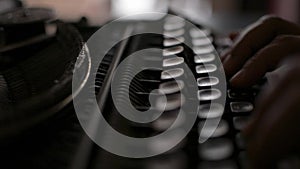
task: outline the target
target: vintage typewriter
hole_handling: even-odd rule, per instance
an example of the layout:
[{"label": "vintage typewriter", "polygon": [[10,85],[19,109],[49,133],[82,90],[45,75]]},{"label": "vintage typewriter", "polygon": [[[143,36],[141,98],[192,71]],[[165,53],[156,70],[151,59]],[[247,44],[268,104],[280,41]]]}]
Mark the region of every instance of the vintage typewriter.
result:
[{"label": "vintage typewriter", "polygon": [[[161,133],[169,127],[177,117],[177,112],[184,104],[181,99],[180,91],[189,89],[189,82],[183,80],[177,83],[173,80],[187,75],[181,64],[186,63],[196,81],[198,109],[197,118],[186,138],[170,150],[157,156],[146,158],[128,158],[112,154],[96,145],[83,130],[76,115],[72,101],[72,81],[74,69],[79,72],[83,72],[80,78],[86,77],[89,71],[85,67],[75,64],[83,48],[83,42],[87,41],[100,27],[91,27],[83,20],[77,23],[64,23],[53,19],[53,14],[51,10],[36,8],[19,8],[7,10],[0,15],[0,65],[0,113],[0,145],[1,167],[6,169],[11,168],[91,169],[96,168],[129,169],[183,169],[187,168],[208,169],[231,169],[246,168],[247,162],[244,143],[240,133],[254,107],[253,102],[255,97],[259,91],[259,86],[246,89],[234,89],[227,85],[225,92],[219,88],[222,78],[213,73],[222,70],[218,64],[218,52],[214,49],[223,50],[231,45],[227,42],[216,38],[211,30],[203,25],[195,25],[200,31],[189,28],[188,21],[172,16],[166,16],[154,21],[122,21],[116,29],[111,30],[111,39],[106,39],[107,43],[115,38],[127,37],[112,47],[105,56],[100,65],[96,70],[96,80],[92,87],[101,107],[103,115],[110,125],[120,132],[130,136],[140,138],[152,136]],[[123,84],[129,86],[130,103],[138,110],[145,111],[151,107],[148,98],[151,91],[157,89],[166,94],[165,107],[163,116],[153,123],[140,125],[129,121],[119,114],[111,96],[110,86],[112,81],[112,75],[122,60],[137,51],[149,48],[158,48],[163,51],[158,54],[149,53],[149,57],[140,61],[144,63],[151,62],[160,63],[160,67],[145,70],[134,76],[132,82],[126,81],[131,75],[131,68],[135,62],[128,61],[126,65],[128,69],[121,74],[119,81]],[[205,121],[221,117],[220,124],[204,144],[199,142],[200,138],[207,138],[212,129],[209,125],[203,128]],[[130,36],[136,30],[148,30],[154,22],[161,31],[161,35],[149,33]],[[168,144],[168,140],[158,140],[157,144],[153,143],[153,149],[159,149],[161,145]],[[211,100],[217,100],[222,97],[226,99],[226,105],[212,104]],[[89,57],[80,58],[86,63]],[[159,95],[155,100],[160,104]],[[74,90],[80,92],[81,88],[79,87]],[[122,92],[117,96],[122,98]],[[88,104],[89,100],[83,100]],[[185,102],[190,100],[186,97]]]}]

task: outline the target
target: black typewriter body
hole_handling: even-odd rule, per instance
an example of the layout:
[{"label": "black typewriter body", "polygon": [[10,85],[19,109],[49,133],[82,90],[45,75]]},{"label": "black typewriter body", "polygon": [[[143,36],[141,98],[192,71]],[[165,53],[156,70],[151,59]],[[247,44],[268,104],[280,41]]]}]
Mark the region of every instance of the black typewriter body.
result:
[{"label": "black typewriter body", "polygon": [[[94,90],[104,117],[116,130],[130,136],[140,138],[152,136],[161,133],[172,124],[182,103],[177,101],[181,99],[180,91],[189,89],[189,82],[174,83],[174,79],[192,75],[185,72],[181,65],[186,63],[196,81],[198,107],[197,118],[186,138],[169,151],[153,157],[143,158],[129,158],[115,155],[101,148],[91,140],[82,128],[76,115],[72,101],[72,79],[73,69],[84,72],[80,75],[84,78],[89,70],[75,64],[85,43],[101,27],[91,27],[84,23],[65,23],[57,21],[47,22],[51,17],[49,12],[35,10],[32,14],[41,16],[27,22],[15,20],[23,23],[8,23],[0,19],[2,28],[0,54],[0,99],[1,111],[0,119],[1,123],[0,146],[1,165],[5,168],[69,169],[136,169],[185,169],[189,168],[200,169],[235,169],[247,167],[247,160],[245,152],[245,146],[241,135],[241,131],[254,108],[253,101],[259,90],[257,86],[249,89],[233,89],[225,85],[225,92],[218,87],[224,77],[212,76],[214,72],[222,71],[222,66],[219,61],[218,51],[214,50],[229,47],[227,42],[222,43],[215,41],[216,38],[211,30],[202,25],[195,24],[200,31],[194,30],[189,27],[186,20],[177,20],[178,18],[167,15],[155,21],[122,21],[116,30],[111,30],[111,38],[127,35],[128,37],[111,47],[96,70],[95,83],[91,86]],[[110,87],[113,73],[121,62],[127,57],[137,51],[149,48],[157,48],[162,50],[161,54],[144,59],[143,63],[152,62],[161,63],[158,68],[145,70],[133,77],[133,81],[128,82],[126,78],[131,76],[131,61],[127,63],[128,71],[124,71],[119,80],[129,87],[130,102],[137,110],[145,111],[151,107],[148,98],[151,91],[157,89],[167,93],[167,109],[157,123],[153,122],[148,125],[133,124],[118,113],[111,96]],[[212,120],[218,117],[222,118],[215,131],[205,143],[199,143],[199,137],[206,138],[211,128],[202,128],[206,120]],[[150,29],[153,22],[159,25],[162,34],[140,34],[132,36],[126,30],[145,29]],[[218,104],[212,104],[210,115],[206,105],[221,97],[226,98],[226,104],[222,107]],[[56,33],[49,35],[46,31],[54,25]],[[18,30],[34,29],[42,31],[22,32]],[[27,9],[25,18],[29,16],[32,9]],[[89,61],[87,55],[84,59],[84,63]],[[18,9],[22,14],[24,9]],[[87,105],[89,100],[83,100]],[[189,102],[189,97],[184,100]],[[16,36],[16,32],[21,35]]]}]

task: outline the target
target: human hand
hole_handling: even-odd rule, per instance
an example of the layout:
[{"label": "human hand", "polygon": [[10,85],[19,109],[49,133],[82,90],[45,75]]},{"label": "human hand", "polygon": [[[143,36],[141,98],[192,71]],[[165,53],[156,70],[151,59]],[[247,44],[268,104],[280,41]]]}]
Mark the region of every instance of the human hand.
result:
[{"label": "human hand", "polygon": [[247,145],[247,152],[249,159],[252,168],[259,169],[272,169],[276,168],[278,163],[283,159],[296,156],[296,164],[290,161],[287,162],[288,168],[299,168],[300,142],[300,92],[299,88],[300,84],[300,55],[289,58],[280,66],[278,71],[276,70],[267,76],[275,76],[276,80],[272,81],[272,85],[267,85],[262,92],[263,92],[257,100],[257,106],[255,110],[254,115],[248,126],[243,130],[243,135],[246,139]]},{"label": "human hand", "polygon": [[231,85],[235,87],[246,87],[252,85],[264,76],[267,72],[275,69],[279,63],[284,57],[300,51],[300,26],[295,24],[273,16],[267,16],[263,17],[255,23],[251,25],[241,32],[238,37],[234,36],[235,40],[233,47],[224,55],[222,57],[224,68],[226,73],[230,78]]}]

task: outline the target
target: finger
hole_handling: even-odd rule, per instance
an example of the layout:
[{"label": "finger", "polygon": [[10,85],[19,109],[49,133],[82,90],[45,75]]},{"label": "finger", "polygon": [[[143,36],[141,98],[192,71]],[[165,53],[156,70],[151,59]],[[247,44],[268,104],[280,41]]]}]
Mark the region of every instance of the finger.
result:
[{"label": "finger", "polygon": [[251,86],[264,76],[268,71],[275,69],[282,59],[288,55],[294,54],[299,51],[300,36],[286,35],[279,36],[268,45],[259,51],[245,63],[245,64],[235,75],[230,81],[232,86],[237,87],[244,87]]},{"label": "finger", "polygon": [[280,94],[281,96],[284,91],[283,88],[287,86],[292,77],[290,76],[284,76],[278,83],[273,86],[271,86],[267,85],[263,87],[262,92],[258,96],[256,100],[255,105],[256,105],[253,112],[254,112],[248,124],[244,129],[243,131],[243,135],[246,139],[247,140],[251,138],[255,133],[255,131],[259,129],[258,126],[258,125],[260,121],[259,120],[263,114],[265,112],[271,107],[274,101],[274,98],[279,98]]},{"label": "finger", "polygon": [[275,168],[278,162],[285,157],[299,150],[298,142],[300,141],[300,128],[298,124],[300,117],[300,107],[299,102],[300,96],[300,92],[296,90],[299,85],[294,83],[289,86],[287,91],[281,93],[280,98],[276,98],[271,106],[258,120],[257,128],[258,128],[252,138],[248,143],[247,148],[249,158],[254,168],[260,169],[265,168],[263,169]]},{"label": "finger", "polygon": [[300,30],[299,26],[276,17],[267,16],[262,18],[255,23],[246,28],[241,34],[236,41],[231,50],[231,52],[224,62],[224,68],[228,76],[231,76],[237,72],[244,64],[247,60],[249,58],[254,54],[261,48],[271,42],[277,35],[284,34],[289,34],[293,35],[296,34],[300,34]]},{"label": "finger", "polygon": [[230,37],[231,41],[235,41],[238,37],[240,34],[240,32],[233,32],[229,34],[229,39]]}]

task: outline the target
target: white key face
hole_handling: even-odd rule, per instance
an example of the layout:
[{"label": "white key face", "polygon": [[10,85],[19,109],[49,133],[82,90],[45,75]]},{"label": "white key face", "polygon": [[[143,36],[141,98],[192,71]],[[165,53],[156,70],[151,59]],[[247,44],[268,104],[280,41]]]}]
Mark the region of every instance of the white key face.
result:
[{"label": "white key face", "polygon": [[185,40],[184,37],[180,36],[181,37],[172,38],[168,38],[164,39],[163,44],[166,48],[167,47],[178,45],[184,43]]},{"label": "white key face", "polygon": [[156,104],[156,110],[163,111],[169,111],[174,110],[179,108],[184,104],[185,100],[184,96],[180,94],[178,94],[170,96],[167,100],[163,98],[163,95],[162,97],[157,99]]},{"label": "white key face", "polygon": [[202,38],[197,38],[192,40],[192,44],[195,46],[199,46],[210,45],[212,44],[213,38],[211,37],[206,37]]},{"label": "white key face", "polygon": [[243,112],[249,112],[253,111],[254,107],[252,103],[248,102],[231,102],[230,105],[231,111],[234,112],[238,113]]},{"label": "white key face", "polygon": [[216,89],[206,89],[198,91],[198,98],[200,101],[204,101],[215,100],[221,97],[221,95],[222,95],[220,90]]},{"label": "white key face", "polygon": [[198,55],[208,54],[214,52],[214,47],[211,45],[207,45],[205,46],[195,46],[193,49],[194,53]]},{"label": "white key face", "polygon": [[174,81],[167,82],[160,84],[159,89],[160,92],[164,94],[170,94],[180,92],[184,87],[184,82],[180,80],[178,80],[176,81],[178,82]]},{"label": "white key face", "polygon": [[241,117],[234,117],[233,120],[233,124],[235,129],[238,130],[243,130],[246,125],[247,125],[249,118],[250,117],[245,117],[239,116]]},{"label": "white key face", "polygon": [[184,74],[184,70],[181,68],[176,68],[172,69],[164,70],[161,74],[161,79],[164,80],[170,79],[177,78],[183,75]]},{"label": "white key face", "polygon": [[197,63],[206,63],[214,61],[216,57],[216,55],[212,53],[208,53],[210,54],[196,55],[194,57],[194,62]]},{"label": "white key face", "polygon": [[[178,114],[174,112],[176,115],[173,116],[163,117],[160,118],[154,121],[152,125],[153,127],[154,128],[159,131],[164,131],[171,127],[171,125],[175,124],[174,126],[175,128],[181,125],[182,125],[182,124],[185,120],[184,114],[183,116],[177,116],[177,115]],[[176,124],[174,123],[177,118],[179,118],[177,123]]]},{"label": "white key face", "polygon": [[227,139],[216,139],[214,140],[209,140],[202,144],[200,148],[199,149],[199,153],[200,157],[204,160],[212,161],[223,160],[231,156],[233,152],[233,145],[231,141]]},{"label": "white key face", "polygon": [[184,29],[180,29],[176,30],[170,31],[165,31],[164,33],[164,37],[167,38],[174,38],[183,36],[185,32]]},{"label": "white key face", "polygon": [[[200,122],[199,125],[199,134],[201,138],[208,138],[213,137],[211,138],[220,137],[228,133],[229,129],[229,126],[227,122],[223,120],[221,120],[217,128],[215,128],[215,124],[216,125],[214,120],[205,120],[207,121]],[[210,134],[213,133],[212,135]]]},{"label": "white key face", "polygon": [[167,16],[169,17],[165,18],[165,23],[176,23],[181,22],[181,23],[186,21],[182,18],[175,16]]},{"label": "white key face", "polygon": [[212,104],[204,104],[199,106],[198,111],[198,116],[201,118],[205,118],[203,119],[210,118],[216,118],[222,116],[224,109],[224,107],[220,104],[214,103],[210,103]]},{"label": "white key face", "polygon": [[164,25],[164,30],[169,31],[174,31],[175,30],[184,28],[185,24],[185,22],[181,22],[171,23],[166,22]]},{"label": "white key face", "polygon": [[206,37],[211,34],[211,31],[207,29],[198,29],[194,28],[190,30],[190,34],[192,38],[202,38]]},{"label": "white key face", "polygon": [[184,58],[180,57],[175,57],[171,58],[165,59],[163,61],[163,67],[167,67],[179,65],[183,63],[184,63]]},{"label": "white key face", "polygon": [[200,65],[196,66],[196,71],[198,74],[209,73],[215,72],[217,70],[217,66],[213,64],[207,64],[203,65]]},{"label": "white key face", "polygon": [[219,83],[219,79],[215,77],[205,77],[201,78],[198,78],[197,81],[198,86],[202,87],[213,86],[218,84]]},{"label": "white key face", "polygon": [[172,47],[163,49],[163,56],[169,56],[176,55],[184,51],[184,48],[181,46],[174,46],[176,47]]}]

